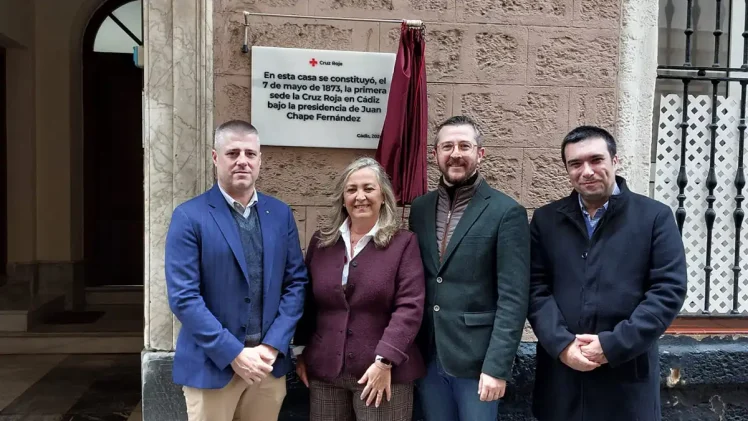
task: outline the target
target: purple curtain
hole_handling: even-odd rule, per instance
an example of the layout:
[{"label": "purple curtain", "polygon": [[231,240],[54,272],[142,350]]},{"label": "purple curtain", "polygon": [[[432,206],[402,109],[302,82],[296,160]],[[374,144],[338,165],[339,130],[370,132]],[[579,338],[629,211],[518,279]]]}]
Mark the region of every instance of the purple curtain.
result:
[{"label": "purple curtain", "polygon": [[387,111],[375,158],[384,168],[391,178],[398,205],[410,204],[417,197],[427,192],[427,159],[426,155],[428,127],[427,90],[425,68],[425,44],[423,28],[409,28],[404,21],[401,26],[401,36],[392,78]]}]

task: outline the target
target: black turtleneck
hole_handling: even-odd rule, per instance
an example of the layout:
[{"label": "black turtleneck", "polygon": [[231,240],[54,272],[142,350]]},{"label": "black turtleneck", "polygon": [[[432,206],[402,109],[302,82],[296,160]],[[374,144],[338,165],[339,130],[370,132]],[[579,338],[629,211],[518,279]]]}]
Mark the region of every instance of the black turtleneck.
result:
[{"label": "black turtleneck", "polygon": [[478,177],[479,173],[477,170],[471,177],[462,181],[457,183],[450,186],[444,183],[443,183],[447,193],[448,193],[451,202],[452,200],[453,202],[456,191],[461,187],[462,187],[474,184]]}]

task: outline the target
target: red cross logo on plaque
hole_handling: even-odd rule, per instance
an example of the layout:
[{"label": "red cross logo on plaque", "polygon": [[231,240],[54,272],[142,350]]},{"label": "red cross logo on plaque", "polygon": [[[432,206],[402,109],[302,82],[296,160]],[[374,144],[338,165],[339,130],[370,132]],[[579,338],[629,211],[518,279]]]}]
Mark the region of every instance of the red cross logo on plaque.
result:
[{"label": "red cross logo on plaque", "polygon": [[309,62],[312,67],[315,67],[317,64],[318,63],[315,58],[312,58]]}]

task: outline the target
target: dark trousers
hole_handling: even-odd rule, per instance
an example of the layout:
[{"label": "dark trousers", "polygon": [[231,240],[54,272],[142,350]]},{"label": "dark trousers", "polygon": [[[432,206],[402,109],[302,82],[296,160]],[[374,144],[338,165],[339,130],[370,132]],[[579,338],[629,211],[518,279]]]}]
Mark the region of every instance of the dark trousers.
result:
[{"label": "dark trousers", "polygon": [[356,383],[358,379],[350,375],[344,374],[333,382],[328,382],[310,379],[310,421],[411,421],[413,410],[413,383],[391,385],[391,398],[389,402],[384,398],[378,409],[373,402],[369,407],[360,397],[365,385]]},{"label": "dark trousers", "polygon": [[445,372],[438,359],[433,357],[428,366],[427,375],[417,381],[417,388],[421,407],[425,421],[496,421],[498,416],[499,401],[487,402],[482,402],[478,393],[479,378],[471,379],[454,377]]}]

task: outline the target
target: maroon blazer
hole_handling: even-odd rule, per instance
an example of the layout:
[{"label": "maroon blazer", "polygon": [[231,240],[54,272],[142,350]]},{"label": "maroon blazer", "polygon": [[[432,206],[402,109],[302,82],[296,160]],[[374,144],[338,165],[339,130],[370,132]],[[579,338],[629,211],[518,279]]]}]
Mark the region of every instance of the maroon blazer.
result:
[{"label": "maroon blazer", "polygon": [[423,359],[414,342],[422,321],[425,297],[425,280],[418,242],[415,234],[405,230],[399,230],[386,248],[378,248],[372,239],[350,263],[347,287],[343,290],[342,273],[346,252],[342,237],[334,246],[319,248],[319,233],[315,233],[307,249],[306,261],[309,277],[305,311],[297,327],[294,345],[306,345],[303,354],[309,376],[331,382],[344,372],[360,378],[379,355],[393,362],[392,383],[406,383],[421,377],[426,373]]}]

